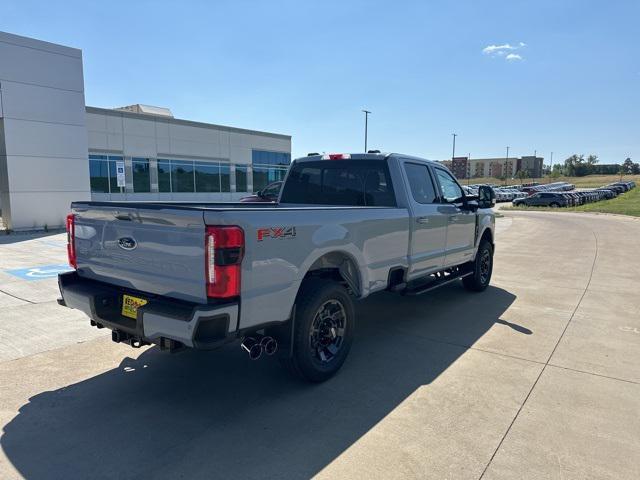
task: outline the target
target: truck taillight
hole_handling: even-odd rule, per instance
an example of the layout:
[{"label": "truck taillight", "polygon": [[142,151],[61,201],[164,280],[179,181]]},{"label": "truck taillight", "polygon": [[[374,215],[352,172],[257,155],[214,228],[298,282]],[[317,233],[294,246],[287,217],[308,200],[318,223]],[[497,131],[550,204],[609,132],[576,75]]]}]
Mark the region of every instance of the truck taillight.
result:
[{"label": "truck taillight", "polygon": [[351,158],[351,154],[336,153],[332,153],[330,154],[326,154],[321,157],[325,160],[346,160]]},{"label": "truck taillight", "polygon": [[238,226],[206,226],[205,244],[206,278],[207,296],[213,298],[228,298],[240,295],[241,279],[241,264],[244,252],[244,231]]},{"label": "truck taillight", "polygon": [[68,261],[69,265],[75,269],[77,268],[77,261],[75,245],[75,218],[74,214],[69,214],[66,218],[67,243],[67,247]]}]

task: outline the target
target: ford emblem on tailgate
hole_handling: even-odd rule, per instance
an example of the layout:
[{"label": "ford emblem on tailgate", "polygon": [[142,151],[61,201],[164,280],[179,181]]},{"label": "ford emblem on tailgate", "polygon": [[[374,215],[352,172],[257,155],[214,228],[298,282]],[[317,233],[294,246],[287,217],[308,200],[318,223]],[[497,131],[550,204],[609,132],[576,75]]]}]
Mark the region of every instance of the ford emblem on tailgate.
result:
[{"label": "ford emblem on tailgate", "polygon": [[125,237],[118,239],[118,246],[121,248],[125,250],[132,250],[136,248],[137,244],[136,240],[130,237]]}]

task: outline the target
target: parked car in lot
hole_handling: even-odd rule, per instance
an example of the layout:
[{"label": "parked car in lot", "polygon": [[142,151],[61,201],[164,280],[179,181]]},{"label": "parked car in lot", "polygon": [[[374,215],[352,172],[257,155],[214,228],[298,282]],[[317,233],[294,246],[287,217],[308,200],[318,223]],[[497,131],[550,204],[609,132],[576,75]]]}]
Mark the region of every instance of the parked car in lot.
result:
[{"label": "parked car in lot", "polygon": [[626,182],[624,181],[620,181],[622,182],[615,182],[607,186],[610,187],[621,187],[625,192],[635,188],[636,185],[634,181],[630,181]]},{"label": "parked car in lot", "polygon": [[547,206],[555,208],[556,207],[564,207],[568,206],[568,201],[562,193],[548,192],[538,192],[540,193],[535,193],[525,198],[513,200],[512,204],[515,206]]},{"label": "parked car in lot", "polygon": [[605,199],[609,199],[614,198],[618,195],[617,191],[611,188],[601,188],[596,190],[604,194]]},{"label": "parked car in lot", "polygon": [[399,154],[332,154],[303,157],[292,162],[277,203],[193,204],[165,202],[74,202],[67,220],[69,262],[74,271],[59,275],[60,304],[85,312],[93,326],[112,329],[112,339],[136,347],[154,342],[167,351],[188,347],[210,350],[237,339],[252,359],[279,351],[283,365],[303,378],[315,382],[326,380],[339,370],[346,358],[355,335],[355,301],[384,290],[414,296],[460,279],[468,290],[484,291],[491,280],[494,245],[494,193],[489,187],[479,187],[479,197],[467,196],[450,172],[438,163]]},{"label": "parked car in lot", "polygon": [[239,202],[255,202],[259,203],[272,202],[276,202],[278,198],[281,188],[283,181],[278,181],[269,184],[263,189],[258,191],[254,194],[241,198]]}]

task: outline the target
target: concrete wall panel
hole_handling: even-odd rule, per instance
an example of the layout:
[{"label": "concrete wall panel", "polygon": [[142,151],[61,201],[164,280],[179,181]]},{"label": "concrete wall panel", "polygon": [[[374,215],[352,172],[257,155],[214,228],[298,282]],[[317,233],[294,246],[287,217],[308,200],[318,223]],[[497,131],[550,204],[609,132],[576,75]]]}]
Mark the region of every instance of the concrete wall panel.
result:
[{"label": "concrete wall panel", "polygon": [[59,123],[85,126],[84,97],[83,92],[56,89],[34,85],[7,81],[2,81],[2,87],[6,100],[4,104],[4,117],[22,120],[29,120],[53,123]]},{"label": "concrete wall panel", "polygon": [[88,130],[88,143],[91,149],[100,150],[106,150],[109,148],[108,145],[107,133]]},{"label": "concrete wall panel", "polygon": [[206,158],[220,158],[220,149],[218,144],[199,142],[194,142],[176,139],[171,139],[171,143],[170,145],[171,149],[170,154],[178,156],[182,155],[191,156],[196,156]]},{"label": "concrete wall panel", "polygon": [[54,191],[58,192],[71,191],[76,191],[83,185],[87,185],[85,193],[90,194],[87,182],[89,175],[89,166],[87,160],[61,157],[30,157],[26,156],[14,157],[8,156],[8,174],[11,179],[10,192],[39,192]]},{"label": "concrete wall panel", "polygon": [[122,151],[124,147],[123,137],[121,133],[114,134],[116,133],[107,133],[107,144],[109,150],[113,150]]},{"label": "concrete wall panel", "polygon": [[84,88],[82,70],[82,61],[81,56],[71,56],[5,42],[4,37],[0,37],[0,78],[4,80],[52,87],[53,88],[83,92]]},{"label": "concrete wall panel", "polygon": [[37,121],[23,120],[17,120],[4,118],[5,142],[7,155],[18,156],[22,155],[31,156],[57,157],[62,156],[77,158],[86,158],[87,133],[85,125],[70,125],[55,123],[45,123]]},{"label": "concrete wall panel", "polygon": [[87,129],[91,131],[107,132],[107,116],[93,113],[86,112],[86,118],[85,116]]},{"label": "concrete wall panel", "polygon": [[50,228],[59,228],[64,227],[66,216],[70,210],[70,205],[73,201],[88,200],[89,196],[87,192],[83,191],[54,192],[50,191],[44,191],[42,192],[11,192],[9,201],[11,206],[11,223],[10,228],[17,230],[27,230],[41,228],[46,225]]},{"label": "concrete wall panel", "polygon": [[214,129],[178,124],[170,124],[169,129],[171,138],[173,139],[193,142],[210,143],[218,144],[220,140],[219,137],[219,131]]},{"label": "concrete wall panel", "polygon": [[155,138],[151,137],[132,135],[126,134],[124,137],[124,150],[127,156],[148,157],[156,157],[157,154]]},{"label": "concrete wall panel", "polygon": [[157,120],[153,123],[155,123],[156,134],[157,138],[169,138],[170,136],[169,128],[169,124],[167,120]]},{"label": "concrete wall panel", "polygon": [[106,131],[110,133],[123,134],[123,124],[121,116],[115,116],[109,115],[105,117],[106,123]]},{"label": "concrete wall panel", "polygon": [[155,121],[152,119],[134,119],[127,117],[123,117],[123,126],[125,135],[129,135],[144,136],[154,138],[156,135]]},{"label": "concrete wall panel", "polygon": [[6,155],[4,155],[7,184],[1,193],[3,205],[3,222],[10,229],[26,229],[62,226],[71,201],[90,198],[87,153],[87,136],[81,51],[0,32],[0,79],[5,117],[2,121],[5,140]]}]

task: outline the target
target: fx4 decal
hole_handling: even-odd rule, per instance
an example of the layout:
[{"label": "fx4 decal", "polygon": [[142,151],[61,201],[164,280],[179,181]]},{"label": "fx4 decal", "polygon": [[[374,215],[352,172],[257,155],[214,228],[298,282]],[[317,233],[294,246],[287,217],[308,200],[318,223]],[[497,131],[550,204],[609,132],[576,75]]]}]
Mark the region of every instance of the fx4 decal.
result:
[{"label": "fx4 decal", "polygon": [[294,238],[296,235],[296,227],[291,226],[287,227],[273,227],[259,228],[257,231],[257,239],[259,242],[270,238],[274,239],[279,238],[281,239],[286,238]]}]

